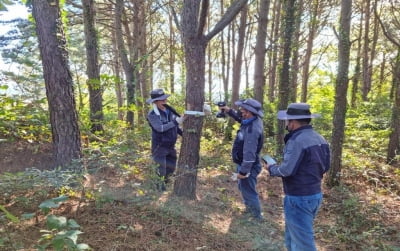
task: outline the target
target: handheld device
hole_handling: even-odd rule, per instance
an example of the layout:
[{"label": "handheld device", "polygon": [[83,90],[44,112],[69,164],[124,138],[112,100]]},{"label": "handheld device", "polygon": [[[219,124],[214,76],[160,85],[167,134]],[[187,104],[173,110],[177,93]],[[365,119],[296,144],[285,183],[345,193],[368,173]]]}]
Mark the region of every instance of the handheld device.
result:
[{"label": "handheld device", "polygon": [[262,158],[263,161],[269,165],[272,165],[277,163],[271,156],[267,154],[268,155],[264,155]]}]

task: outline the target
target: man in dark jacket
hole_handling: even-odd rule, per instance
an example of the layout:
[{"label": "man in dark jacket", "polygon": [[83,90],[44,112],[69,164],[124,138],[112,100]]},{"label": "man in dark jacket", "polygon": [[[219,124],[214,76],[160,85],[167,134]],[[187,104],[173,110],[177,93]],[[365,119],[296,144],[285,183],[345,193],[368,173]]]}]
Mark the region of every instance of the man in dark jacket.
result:
[{"label": "man in dark jacket", "polygon": [[262,148],[264,139],[263,130],[263,123],[262,119],[263,115],[261,104],[255,100],[250,98],[245,100],[240,100],[234,103],[239,107],[240,114],[226,106],[219,108],[237,121],[241,123],[240,129],[237,133],[232,150],[232,159],[237,165],[237,172],[233,177],[238,180],[238,187],[241,194],[246,208],[245,212],[250,214],[255,220],[262,220],[262,216],[260,203],[258,193],[256,189],[257,181],[257,177],[261,171],[261,165],[259,159],[259,154]]},{"label": "man in dark jacket", "polygon": [[153,103],[153,109],[147,114],[147,119],[152,129],[152,154],[153,160],[159,164],[158,173],[161,179],[161,185],[159,186],[160,190],[165,191],[165,183],[168,182],[168,178],[174,173],[177,159],[177,153],[175,147],[177,139],[177,134],[182,135],[182,131],[179,127],[183,120],[183,118],[171,107],[167,105],[167,99],[170,95],[164,93],[163,89],[156,89],[150,92],[151,97],[146,102],[149,104]]},{"label": "man in dark jacket", "polygon": [[322,202],[321,182],[323,175],[330,167],[330,151],[329,146],[326,140],[310,126],[311,118],[315,118],[321,116],[318,114],[311,114],[309,105],[304,103],[293,103],[288,106],[288,110],[278,111],[278,119],[286,121],[286,127],[289,132],[284,138],[285,144],[283,155],[283,161],[280,165],[263,163],[268,170],[271,176],[282,177],[284,191],[285,195],[284,202],[285,226],[285,245],[289,251],[309,251],[316,250],[314,238],[313,223],[315,217]]}]

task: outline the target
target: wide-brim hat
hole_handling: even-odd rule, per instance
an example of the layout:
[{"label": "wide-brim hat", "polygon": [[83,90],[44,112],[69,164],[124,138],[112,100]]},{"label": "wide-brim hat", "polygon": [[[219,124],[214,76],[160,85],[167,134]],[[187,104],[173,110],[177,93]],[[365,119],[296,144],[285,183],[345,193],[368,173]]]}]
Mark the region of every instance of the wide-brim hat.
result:
[{"label": "wide-brim hat", "polygon": [[279,120],[294,120],[298,119],[315,118],[321,117],[321,115],[319,114],[312,114],[310,111],[310,105],[305,103],[290,103],[287,110],[279,110],[277,116]]},{"label": "wide-brim hat", "polygon": [[245,109],[249,111],[255,115],[261,117],[263,117],[263,113],[261,105],[257,100],[250,98],[249,99],[239,100],[235,102],[235,106],[236,105]]},{"label": "wide-brim hat", "polygon": [[150,98],[146,100],[146,103],[150,104],[154,102],[155,101],[159,100],[163,100],[167,99],[170,95],[164,93],[163,89],[156,89],[152,91],[151,90],[150,96],[151,96]]}]

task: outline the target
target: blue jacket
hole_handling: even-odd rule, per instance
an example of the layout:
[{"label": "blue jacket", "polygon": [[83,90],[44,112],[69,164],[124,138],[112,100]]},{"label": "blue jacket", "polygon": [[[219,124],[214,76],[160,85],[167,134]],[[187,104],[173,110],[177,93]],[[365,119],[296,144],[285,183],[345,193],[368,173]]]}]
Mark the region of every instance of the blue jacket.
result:
[{"label": "blue jacket", "polygon": [[182,131],[179,127],[179,125],[176,119],[176,115],[167,109],[165,111],[159,110],[159,116],[153,109],[147,114],[147,119],[152,129],[152,150],[153,150],[159,147],[174,147],[176,143],[178,134],[182,135]]},{"label": "blue jacket", "polygon": [[269,171],[271,176],[277,176],[282,177],[284,190],[285,194],[299,196],[316,194],[321,192],[321,181],[324,173],[328,171],[330,167],[330,152],[328,143],[321,135],[314,131],[311,125],[307,125],[299,128],[285,136],[285,143],[283,161],[280,166],[276,164],[269,166]]},{"label": "blue jacket", "polygon": [[242,123],[238,131],[233,145],[232,152],[232,158],[234,162],[240,166],[238,171],[245,174],[250,173],[251,169],[255,164],[259,163],[259,154],[262,148],[264,140],[263,129],[263,124],[262,119],[257,116],[247,120],[241,120],[234,111],[230,110],[228,114],[237,121]]}]

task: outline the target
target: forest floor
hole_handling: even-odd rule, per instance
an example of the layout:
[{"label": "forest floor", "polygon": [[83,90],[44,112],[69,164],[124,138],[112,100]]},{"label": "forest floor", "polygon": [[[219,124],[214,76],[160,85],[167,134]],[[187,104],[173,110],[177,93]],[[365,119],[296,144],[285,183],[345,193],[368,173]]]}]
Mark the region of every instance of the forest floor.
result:
[{"label": "forest floor", "polygon": [[[57,197],[61,193],[68,194],[70,199],[51,211],[55,215],[61,215],[76,221],[83,233],[79,235],[78,242],[87,244],[94,250],[284,250],[283,239],[284,221],[282,207],[282,187],[280,178],[270,178],[265,170],[259,175],[258,188],[266,221],[261,223],[251,221],[241,214],[243,208],[236,184],[230,180],[231,171],[221,168],[203,168],[198,171],[197,186],[197,200],[189,201],[172,195],[172,186],[168,187],[166,192],[161,193],[152,188],[151,177],[142,171],[153,168],[146,153],[141,156],[130,153],[123,157],[118,166],[115,160],[105,161],[102,154],[87,161],[88,172],[79,190],[64,187],[56,190],[37,183],[28,188],[17,181],[12,187],[2,186],[11,180],[18,180],[18,174],[30,166],[45,171],[54,163],[47,144],[36,145],[20,142],[8,143],[2,142],[0,146],[0,206],[4,206],[8,212],[20,218],[25,213],[34,213],[35,217],[17,222],[8,221],[4,214],[0,211],[0,250],[35,250],[46,226],[44,213],[39,210],[38,205],[46,199]],[[342,177],[343,186],[333,189],[324,188],[324,202],[315,222],[315,233],[318,250],[400,250],[400,185],[399,175],[391,175],[395,169],[383,171],[364,171]],[[209,154],[203,159],[212,158],[214,154]],[[133,158],[127,161],[126,156]],[[205,167],[211,164],[202,163]]]}]

